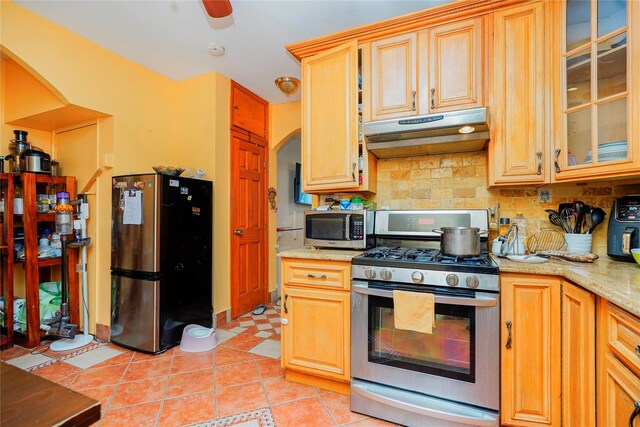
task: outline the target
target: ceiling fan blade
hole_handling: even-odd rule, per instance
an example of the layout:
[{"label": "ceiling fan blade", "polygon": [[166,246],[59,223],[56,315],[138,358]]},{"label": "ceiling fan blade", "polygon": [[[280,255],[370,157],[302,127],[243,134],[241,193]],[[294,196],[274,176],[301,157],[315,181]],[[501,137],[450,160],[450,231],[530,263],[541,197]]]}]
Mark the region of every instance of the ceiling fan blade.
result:
[{"label": "ceiling fan blade", "polygon": [[222,18],[227,16],[231,14],[233,10],[229,0],[202,0],[204,6],[209,16],[216,18]]}]

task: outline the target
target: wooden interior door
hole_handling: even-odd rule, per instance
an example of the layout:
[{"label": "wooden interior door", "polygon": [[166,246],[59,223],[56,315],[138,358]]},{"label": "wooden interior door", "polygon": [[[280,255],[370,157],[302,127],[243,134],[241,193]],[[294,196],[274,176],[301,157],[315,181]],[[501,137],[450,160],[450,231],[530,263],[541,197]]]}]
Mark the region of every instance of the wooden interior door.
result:
[{"label": "wooden interior door", "polygon": [[266,208],[267,178],[266,174],[267,160],[267,151],[266,140],[232,130],[231,135],[232,150],[231,159],[231,297],[231,317],[235,318],[254,309],[257,305],[268,303],[267,265],[267,213]]}]

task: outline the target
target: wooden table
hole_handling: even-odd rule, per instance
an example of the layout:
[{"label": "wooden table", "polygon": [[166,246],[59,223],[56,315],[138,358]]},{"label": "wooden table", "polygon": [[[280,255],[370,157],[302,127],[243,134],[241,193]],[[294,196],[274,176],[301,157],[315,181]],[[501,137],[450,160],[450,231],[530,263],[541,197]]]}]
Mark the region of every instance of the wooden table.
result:
[{"label": "wooden table", "polygon": [[27,372],[6,363],[0,363],[0,423],[3,427],[20,426],[88,426],[100,420],[100,403],[96,400],[33,374]]}]

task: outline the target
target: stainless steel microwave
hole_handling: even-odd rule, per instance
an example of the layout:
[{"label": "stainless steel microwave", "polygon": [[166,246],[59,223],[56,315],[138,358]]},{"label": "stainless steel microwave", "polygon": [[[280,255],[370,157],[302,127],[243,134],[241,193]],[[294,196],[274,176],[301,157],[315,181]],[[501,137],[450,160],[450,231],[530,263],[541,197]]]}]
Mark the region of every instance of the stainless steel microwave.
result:
[{"label": "stainless steel microwave", "polygon": [[366,249],[375,246],[374,227],[374,211],[366,210],[331,210],[321,211],[309,210],[304,212],[304,245],[308,245],[318,247],[348,249]]}]

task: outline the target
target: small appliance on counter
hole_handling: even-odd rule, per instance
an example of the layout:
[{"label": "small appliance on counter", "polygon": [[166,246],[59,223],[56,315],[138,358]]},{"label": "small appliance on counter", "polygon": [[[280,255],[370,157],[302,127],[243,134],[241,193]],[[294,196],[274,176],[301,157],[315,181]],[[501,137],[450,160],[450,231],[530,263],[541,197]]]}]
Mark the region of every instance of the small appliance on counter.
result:
[{"label": "small appliance on counter", "polygon": [[374,233],[374,211],[366,210],[345,210],[305,210],[304,215],[304,245],[319,247],[342,249],[367,249],[374,246],[375,242]]},{"label": "small appliance on counter", "polygon": [[614,200],[609,221],[608,231],[607,250],[608,256],[618,261],[635,262],[630,249],[640,248],[640,195],[630,195]]},{"label": "small appliance on counter", "polygon": [[41,148],[34,146],[27,141],[28,132],[23,130],[14,130],[15,138],[10,140],[9,149],[11,154],[5,157],[5,160],[9,161],[9,172],[29,172],[51,174],[51,160],[50,155],[44,152]]}]

